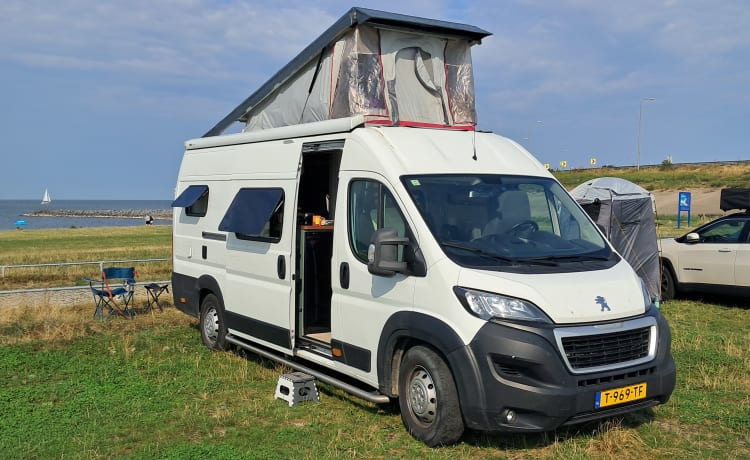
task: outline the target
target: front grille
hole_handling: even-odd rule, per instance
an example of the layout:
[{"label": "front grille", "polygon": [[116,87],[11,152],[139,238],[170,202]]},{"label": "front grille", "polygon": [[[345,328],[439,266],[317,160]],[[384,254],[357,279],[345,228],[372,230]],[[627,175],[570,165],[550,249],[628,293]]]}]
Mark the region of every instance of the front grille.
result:
[{"label": "front grille", "polygon": [[606,366],[610,366],[637,360],[648,356],[650,348],[650,326],[640,328],[603,334],[570,336],[562,338],[562,344],[566,358],[571,368],[575,370],[584,370]]}]

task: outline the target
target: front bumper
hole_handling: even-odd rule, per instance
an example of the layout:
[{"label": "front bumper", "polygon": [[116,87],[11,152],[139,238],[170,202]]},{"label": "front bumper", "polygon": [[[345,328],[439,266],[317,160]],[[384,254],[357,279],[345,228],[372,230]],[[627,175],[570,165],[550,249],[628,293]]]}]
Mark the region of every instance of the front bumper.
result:
[{"label": "front bumper", "polygon": [[[451,354],[448,358],[454,369],[461,399],[462,410],[466,424],[473,429],[527,432],[553,430],[557,427],[626,413],[664,403],[668,400],[675,386],[676,370],[670,349],[671,337],[668,324],[655,308],[649,315],[655,316],[658,331],[655,357],[651,361],[627,367],[592,373],[572,373],[565,364],[556,344],[552,327],[528,326],[488,322],[478,333],[468,346]],[[647,387],[646,398],[597,410],[595,404],[597,392],[646,382]]]}]

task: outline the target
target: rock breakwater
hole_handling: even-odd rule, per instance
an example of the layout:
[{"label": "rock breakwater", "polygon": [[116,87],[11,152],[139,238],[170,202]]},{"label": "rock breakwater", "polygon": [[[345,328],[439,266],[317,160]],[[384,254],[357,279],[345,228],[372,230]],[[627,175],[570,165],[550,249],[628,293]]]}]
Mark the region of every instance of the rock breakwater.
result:
[{"label": "rock breakwater", "polygon": [[70,217],[93,218],[121,218],[144,219],[148,214],[157,220],[172,220],[172,213],[171,209],[114,209],[86,210],[64,209],[56,209],[54,210],[41,210],[25,213],[24,216],[45,217]]}]

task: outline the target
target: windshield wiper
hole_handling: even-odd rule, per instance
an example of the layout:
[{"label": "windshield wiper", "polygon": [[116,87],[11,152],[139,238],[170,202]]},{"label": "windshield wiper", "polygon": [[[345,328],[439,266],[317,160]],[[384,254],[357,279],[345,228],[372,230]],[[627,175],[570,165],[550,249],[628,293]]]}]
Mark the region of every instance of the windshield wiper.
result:
[{"label": "windshield wiper", "polygon": [[469,246],[456,243],[448,242],[441,242],[440,245],[444,247],[448,247],[462,250],[476,254],[485,257],[509,263],[515,263],[515,259],[510,258],[491,253],[476,247]]},{"label": "windshield wiper", "polygon": [[481,256],[508,263],[508,264],[515,265],[526,263],[531,264],[553,266],[558,265],[553,261],[548,261],[541,258],[516,258],[506,257],[485,251],[479,248],[450,242],[441,242],[440,245],[444,247],[448,247],[462,250],[476,254]]},{"label": "windshield wiper", "polygon": [[548,266],[556,266],[559,264],[553,260],[551,260],[547,257],[539,257],[537,258],[533,257],[528,258],[515,258],[514,260],[521,263],[541,265]]},{"label": "windshield wiper", "polygon": [[592,260],[605,261],[609,260],[609,257],[593,255],[579,254],[581,255],[566,255],[550,256],[547,258],[557,261],[590,261]]}]

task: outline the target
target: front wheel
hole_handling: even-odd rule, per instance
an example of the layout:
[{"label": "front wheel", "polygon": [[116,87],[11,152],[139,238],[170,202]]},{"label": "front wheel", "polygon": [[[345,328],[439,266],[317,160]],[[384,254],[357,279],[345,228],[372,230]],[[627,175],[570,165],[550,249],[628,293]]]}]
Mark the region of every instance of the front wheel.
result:
[{"label": "front wheel", "polygon": [[223,308],[217,298],[214,294],[208,294],[201,303],[200,328],[202,341],[208,348],[217,351],[223,351],[228,349],[228,344],[226,341],[226,327],[223,316]]},{"label": "front wheel", "polygon": [[416,346],[407,351],[401,363],[399,375],[399,403],[402,421],[410,434],[431,447],[455,443],[463,435],[464,427],[456,386],[450,370],[442,358],[429,348],[422,346]]}]

